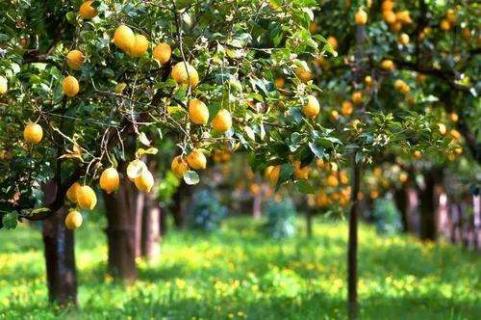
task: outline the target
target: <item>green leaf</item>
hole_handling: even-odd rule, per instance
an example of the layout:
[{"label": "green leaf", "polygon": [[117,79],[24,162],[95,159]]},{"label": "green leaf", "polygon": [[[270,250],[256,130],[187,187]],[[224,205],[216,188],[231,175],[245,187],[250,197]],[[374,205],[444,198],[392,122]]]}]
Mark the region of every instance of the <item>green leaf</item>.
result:
[{"label": "green leaf", "polygon": [[199,176],[196,171],[189,170],[184,174],[183,178],[187,185],[194,185],[198,184],[200,180]]},{"label": "green leaf", "polygon": [[304,180],[300,180],[295,182],[295,185],[298,191],[305,194],[313,194],[316,192],[316,188],[308,182]]},{"label": "green leaf", "polygon": [[3,224],[6,229],[15,229],[18,223],[18,213],[16,212],[10,212],[5,215],[4,215],[2,220]]}]

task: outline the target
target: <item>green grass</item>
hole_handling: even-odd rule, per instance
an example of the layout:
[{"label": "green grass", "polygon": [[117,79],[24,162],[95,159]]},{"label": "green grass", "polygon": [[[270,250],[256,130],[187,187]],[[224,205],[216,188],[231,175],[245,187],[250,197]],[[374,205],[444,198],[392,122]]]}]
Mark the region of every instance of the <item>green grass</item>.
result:
[{"label": "green grass", "polygon": [[[206,235],[197,233],[172,231],[163,241],[161,255],[149,265],[139,262],[139,282],[129,287],[113,282],[105,273],[107,251],[101,225],[88,221],[77,234],[77,261],[78,265],[80,310],[62,311],[48,305],[40,230],[23,226],[13,231],[0,231],[0,319],[51,319],[55,318],[84,319],[226,319],[345,319],[346,223],[317,220],[313,239],[306,239],[302,232],[295,238],[285,241],[268,240],[258,231],[258,224],[246,219],[230,219],[218,234]],[[384,238],[377,235],[372,227],[362,226],[360,232],[360,283],[361,319],[478,319],[481,314],[481,256],[447,244],[423,244],[412,238],[403,236]]]}]

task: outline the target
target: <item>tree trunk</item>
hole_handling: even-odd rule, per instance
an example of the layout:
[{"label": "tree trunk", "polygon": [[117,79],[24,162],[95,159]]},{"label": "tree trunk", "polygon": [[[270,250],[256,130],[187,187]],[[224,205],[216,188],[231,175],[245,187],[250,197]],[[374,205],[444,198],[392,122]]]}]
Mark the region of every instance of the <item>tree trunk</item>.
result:
[{"label": "tree trunk", "polygon": [[420,206],[419,210],[420,214],[420,235],[421,239],[426,240],[430,240],[435,241],[437,237],[437,233],[436,210],[436,194],[435,190],[436,182],[440,178],[436,176],[441,172],[438,170],[432,169],[424,174],[424,187],[419,189]]},{"label": "tree trunk", "polygon": [[183,195],[185,194],[186,190],[186,186],[184,182],[181,182],[181,183],[176,191],[173,196],[172,200],[173,202],[170,209],[171,209],[173,215],[174,221],[174,225],[179,229],[183,229],[185,226],[185,219],[183,207],[182,203],[183,201]]},{"label": "tree trunk", "polygon": [[161,208],[158,202],[151,194],[146,194],[144,200],[145,202],[142,223],[141,252],[143,257],[150,261],[154,257],[160,252],[160,224]]},{"label": "tree trunk", "polygon": [[349,222],[348,253],[347,259],[348,267],[348,310],[350,319],[357,319],[359,306],[358,307],[357,282],[358,281],[357,266],[358,230],[359,200],[360,182],[360,170],[361,172],[360,164],[356,162],[355,157],[353,155],[352,164],[353,168],[352,181],[351,207],[350,211]]},{"label": "tree trunk", "polygon": [[74,244],[74,236],[72,231],[66,228],[64,222],[67,212],[66,208],[62,208],[51,217],[43,221],[43,237],[46,265],[48,290],[49,296],[49,301],[53,303],[57,303],[62,306],[77,304],[77,283]]},{"label": "tree trunk", "polygon": [[142,232],[144,215],[145,211],[144,212],[145,198],[145,194],[133,188],[132,189],[132,193],[135,213],[135,256],[138,257],[142,256]]},{"label": "tree trunk", "polygon": [[406,233],[411,231],[410,228],[408,216],[408,208],[409,204],[408,199],[408,194],[405,186],[404,185],[400,188],[395,190],[394,193],[394,199],[396,206],[400,213],[401,217],[402,226],[403,230],[402,231]]},{"label": "tree trunk", "polygon": [[255,219],[259,219],[261,218],[262,210],[262,193],[260,190],[258,193],[253,196],[253,204],[252,208],[253,218]]},{"label": "tree trunk", "polygon": [[108,225],[106,230],[108,243],[108,272],[115,278],[128,282],[134,282],[137,276],[136,261],[135,262],[136,254],[136,207],[133,196],[132,183],[126,179],[122,179],[119,190],[114,193],[108,194],[104,193],[104,196]]}]

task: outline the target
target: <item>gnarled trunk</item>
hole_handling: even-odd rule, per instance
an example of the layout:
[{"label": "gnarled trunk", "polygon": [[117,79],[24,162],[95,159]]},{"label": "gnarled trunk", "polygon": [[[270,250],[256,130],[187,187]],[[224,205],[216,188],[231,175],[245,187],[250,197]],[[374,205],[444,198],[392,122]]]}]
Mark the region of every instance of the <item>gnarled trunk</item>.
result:
[{"label": "gnarled trunk", "polygon": [[49,297],[49,301],[63,306],[68,305],[77,305],[77,286],[76,269],[74,247],[74,236],[72,231],[66,228],[64,222],[67,212],[66,208],[61,208],[51,217],[43,221],[43,237],[47,276],[47,280]]}]

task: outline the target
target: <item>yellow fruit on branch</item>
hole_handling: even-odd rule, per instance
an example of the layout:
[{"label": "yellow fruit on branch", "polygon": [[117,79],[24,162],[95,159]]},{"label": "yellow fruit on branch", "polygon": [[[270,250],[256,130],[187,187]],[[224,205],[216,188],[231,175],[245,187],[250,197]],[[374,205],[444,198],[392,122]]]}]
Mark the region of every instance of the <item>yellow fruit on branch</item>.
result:
[{"label": "yellow fruit on branch", "polygon": [[279,179],[280,175],[281,167],[280,165],[275,165],[277,166],[268,166],[265,171],[265,176],[272,185],[276,185]]},{"label": "yellow fruit on branch", "polygon": [[352,98],[351,96],[352,101],[355,105],[359,105],[362,104],[363,100],[363,95],[361,91],[355,91],[354,93],[353,91]]},{"label": "yellow fruit on branch", "polygon": [[403,33],[399,36],[398,41],[398,43],[405,46],[409,44],[410,38],[408,34],[404,33]]},{"label": "yellow fruit on branch", "polygon": [[386,71],[393,71],[395,67],[395,66],[392,60],[386,59],[381,62],[381,68]]},{"label": "yellow fruit on branch", "polygon": [[166,43],[160,43],[155,46],[155,47],[153,51],[153,58],[158,61],[162,65],[167,63],[170,61],[172,53],[172,49],[170,45]]},{"label": "yellow fruit on branch", "polygon": [[336,175],[332,174],[327,177],[326,182],[327,186],[335,188],[336,187],[339,185],[339,181]]},{"label": "yellow fruit on branch", "polygon": [[32,144],[39,144],[43,137],[43,130],[41,126],[39,124],[35,123],[29,122],[24,129],[23,135],[26,142]]},{"label": "yellow fruit on branch", "polygon": [[138,35],[138,34],[134,36],[134,41],[132,45],[128,51],[126,52],[132,57],[140,57],[144,55],[147,51],[149,46],[149,42],[147,38],[143,35]]},{"label": "yellow fruit on branch", "polygon": [[172,172],[179,178],[183,177],[185,173],[189,170],[189,167],[187,163],[181,155],[174,157],[173,161],[172,159],[171,168]]},{"label": "yellow fruit on branch", "polygon": [[209,117],[209,112],[208,108],[203,102],[198,99],[193,99],[189,101],[189,103],[188,108],[190,121],[198,125],[205,125],[208,123]]},{"label": "yellow fruit on branch", "polygon": [[83,19],[91,19],[97,16],[97,12],[96,8],[92,6],[93,0],[87,0],[80,6],[79,11],[79,16]]},{"label": "yellow fruit on branch", "polygon": [[331,46],[333,50],[337,50],[338,46],[338,42],[336,38],[333,36],[329,36],[327,39],[327,43]]},{"label": "yellow fruit on branch", "polygon": [[360,26],[364,26],[367,23],[368,17],[367,13],[362,9],[360,9],[356,12],[355,17],[355,21],[356,25]]},{"label": "yellow fruit on branch", "polygon": [[8,89],[8,82],[6,78],[2,76],[0,76],[0,95],[7,93]]},{"label": "yellow fruit on branch", "polygon": [[79,85],[78,81],[75,77],[71,76],[67,76],[63,81],[63,91],[65,95],[69,97],[73,97],[77,95],[79,92]]},{"label": "yellow fruit on branch", "polygon": [[310,94],[307,98],[307,102],[304,106],[302,110],[303,114],[307,117],[312,118],[314,118],[319,114],[320,110],[320,105],[316,97]]},{"label": "yellow fruit on branch", "polygon": [[67,215],[64,222],[67,229],[72,230],[74,230],[78,228],[82,225],[83,220],[82,216],[80,212],[76,210],[71,210]]},{"label": "yellow fruit on branch", "polygon": [[449,21],[447,19],[443,19],[440,23],[440,26],[441,30],[445,31],[449,31],[451,29],[451,25]]},{"label": "yellow fruit on branch", "polygon": [[66,61],[68,66],[72,69],[75,70],[79,70],[84,62],[85,58],[84,54],[81,51],[77,50],[71,50],[73,51],[69,51],[66,57]]},{"label": "yellow fruit on branch", "polygon": [[342,106],[341,111],[344,116],[348,116],[352,114],[353,112],[353,104],[349,101],[344,101],[342,104]]},{"label": "yellow fruit on branch", "polygon": [[82,186],[77,182],[76,182],[70,186],[67,191],[66,195],[69,201],[73,203],[77,203],[77,195],[78,189]]},{"label": "yellow fruit on branch", "polygon": [[459,120],[459,117],[457,113],[453,112],[451,114],[450,112],[450,117],[451,121],[456,122]]},{"label": "yellow fruit on branch", "polygon": [[171,74],[172,78],[179,84],[189,85],[193,87],[197,86],[199,82],[199,76],[197,70],[193,66],[186,62],[178,62],[173,68]]},{"label": "yellow fruit on branch", "polygon": [[92,188],[86,185],[82,186],[80,186],[77,190],[77,202],[80,208],[85,209],[89,209],[91,210],[96,206],[97,200],[96,194]]},{"label": "yellow fruit on branch", "polygon": [[396,14],[392,11],[387,10],[389,11],[383,11],[383,19],[387,24],[392,25],[396,23]]},{"label": "yellow fruit on branch", "polygon": [[332,110],[330,113],[329,118],[330,116],[331,121],[336,121],[338,120],[340,116],[339,117],[339,112],[336,110]]},{"label": "yellow fruit on branch", "polygon": [[281,77],[277,77],[279,78],[276,78],[274,84],[277,89],[282,89],[285,85],[285,79]]},{"label": "yellow fruit on branch", "polygon": [[298,78],[303,82],[305,83],[311,80],[312,80],[312,73],[310,69],[306,65],[302,64],[304,65],[300,65],[295,68],[295,73],[297,77]]},{"label": "yellow fruit on branch", "polygon": [[149,192],[150,192],[154,184],[154,178],[152,174],[148,169],[144,169],[140,175],[136,177],[134,181],[135,185],[139,191],[148,193]]},{"label": "yellow fruit on branch", "polygon": [[412,20],[410,16],[410,12],[408,10],[404,10],[396,13],[396,21],[400,22],[403,24],[411,24],[412,22]]},{"label": "yellow fruit on branch", "polygon": [[231,115],[229,111],[225,109],[220,109],[212,121],[212,126],[214,130],[218,132],[223,133],[229,130],[232,126],[232,119]]},{"label": "yellow fruit on branch", "polygon": [[438,129],[441,135],[445,135],[447,133],[447,129],[446,125],[442,123],[438,123]]},{"label": "yellow fruit on branch", "polygon": [[452,26],[453,25],[456,23],[457,19],[457,15],[456,11],[452,9],[448,9],[446,13],[446,18]]},{"label": "yellow fruit on branch", "polygon": [[459,140],[461,138],[461,134],[458,130],[454,129],[453,128],[450,132],[451,137],[456,140]]},{"label": "yellow fruit on branch", "polygon": [[417,159],[418,160],[422,158],[422,152],[419,150],[415,150],[413,154],[414,159]]},{"label": "yellow fruit on branch", "polygon": [[134,32],[127,26],[125,25],[121,25],[115,30],[113,38],[113,42],[117,47],[125,52],[129,52],[132,47],[134,46],[136,39]]},{"label": "yellow fruit on branch", "polygon": [[141,174],[144,170],[148,170],[146,164],[142,161],[138,159],[131,161],[128,165],[126,170],[127,176],[130,181],[134,182],[137,177],[141,175]]},{"label": "yellow fruit on branch", "polygon": [[120,184],[120,179],[118,171],[115,168],[111,167],[112,168],[105,169],[102,173],[99,180],[100,188],[104,190],[107,194],[109,194],[118,189]]},{"label": "yellow fruit on branch", "polygon": [[301,167],[301,161],[298,161],[298,160],[294,162],[294,174],[297,179],[306,180],[309,178],[310,171],[310,167],[308,166]]},{"label": "yellow fruit on branch", "polygon": [[198,149],[194,149],[187,157],[187,162],[189,166],[193,169],[198,170],[202,170],[206,168],[207,160],[203,152]]},{"label": "yellow fruit on branch", "polygon": [[393,11],[394,6],[394,2],[390,0],[386,0],[382,2],[381,9],[383,12],[388,11]]},{"label": "yellow fruit on branch", "polygon": [[367,87],[371,87],[373,83],[373,80],[371,76],[366,76],[364,80],[365,83]]},{"label": "yellow fruit on branch", "polygon": [[398,79],[394,82],[394,86],[397,91],[400,92],[405,95],[409,93],[410,92],[410,88],[407,84],[407,83],[400,79]]},{"label": "yellow fruit on branch", "polygon": [[331,201],[328,195],[322,191],[318,193],[315,198],[315,202],[317,206],[323,208],[328,207],[331,203]]}]

